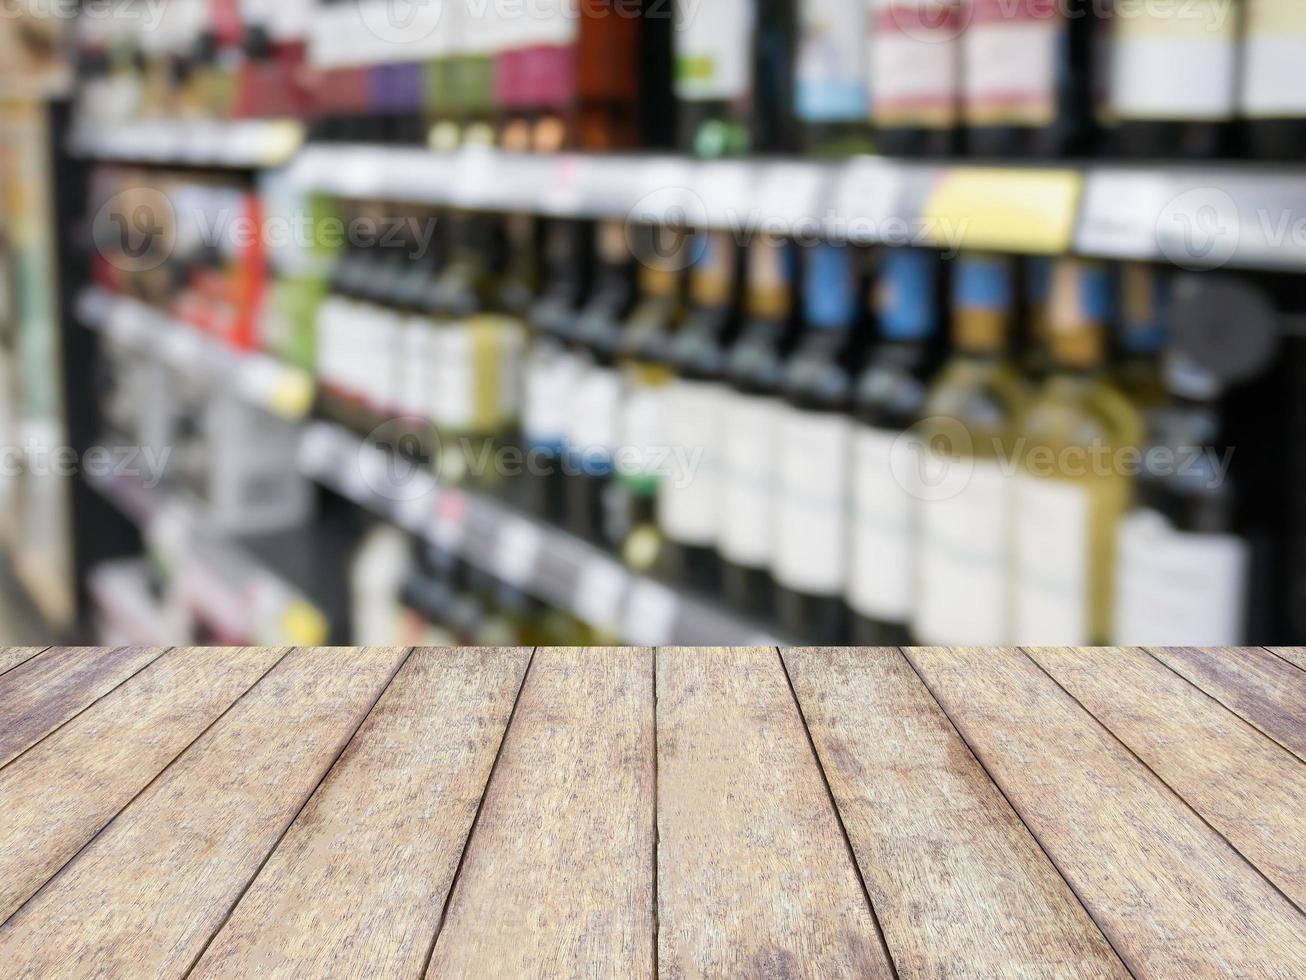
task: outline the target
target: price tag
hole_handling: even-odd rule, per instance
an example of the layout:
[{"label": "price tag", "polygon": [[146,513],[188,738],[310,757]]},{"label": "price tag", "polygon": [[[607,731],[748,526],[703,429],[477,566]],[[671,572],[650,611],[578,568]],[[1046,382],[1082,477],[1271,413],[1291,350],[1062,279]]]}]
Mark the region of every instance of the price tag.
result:
[{"label": "price tag", "polygon": [[925,206],[926,234],[936,243],[967,248],[1051,255],[1060,255],[1071,248],[1083,178],[1074,170],[983,168],[960,167],[944,172]]},{"label": "price tag", "polygon": [[1157,223],[1167,199],[1167,178],[1154,172],[1104,171],[1089,174],[1086,180],[1081,220],[1075,243],[1076,249],[1088,255],[1141,259],[1154,257],[1157,250]]},{"label": "price tag", "polygon": [[446,491],[440,493],[436,502],[435,518],[431,537],[434,544],[442,550],[453,553],[460,553],[465,538],[467,503],[465,495],[458,491]]},{"label": "price tag", "polygon": [[595,628],[613,631],[619,630],[621,623],[621,605],[630,581],[630,575],[616,563],[606,558],[591,558],[584,563],[580,570],[573,601],[573,610],[579,619]]},{"label": "price tag", "polygon": [[670,640],[680,606],[678,598],[672,590],[651,581],[642,580],[636,582],[631,591],[624,617],[622,633],[627,640],[638,645],[655,646],[664,645]]},{"label": "price tag", "polygon": [[304,131],[301,124],[290,120],[270,120],[261,124],[257,142],[249,159],[262,166],[269,167],[281,166],[290,160],[303,143]]},{"label": "price tag", "polygon": [[854,159],[842,169],[835,187],[833,206],[827,220],[827,235],[855,243],[874,243],[883,239],[888,222],[894,219],[908,219],[901,206],[902,170],[900,165],[873,158]]},{"label": "price tag", "polygon": [[583,199],[582,191],[583,161],[577,154],[563,154],[549,161],[548,170],[525,179],[538,180],[537,188],[541,207],[547,214],[575,214],[580,212]]},{"label": "price tag", "polygon": [[273,358],[258,354],[247,355],[241,363],[237,381],[242,396],[255,404],[265,407],[275,414],[294,421],[303,418],[311,407],[314,395],[313,379],[306,372],[280,364]]},{"label": "price tag", "polygon": [[293,600],[288,605],[283,614],[281,621],[281,631],[288,643],[298,646],[312,647],[324,644],[329,636],[329,627],[327,618],[318,608],[303,600]]},{"label": "price tag", "polygon": [[519,520],[510,520],[503,524],[499,530],[493,561],[495,575],[509,584],[519,588],[525,587],[534,575],[542,545],[543,536],[535,525]]},{"label": "price tag", "polygon": [[497,168],[497,153],[486,147],[471,146],[465,148],[458,154],[454,179],[451,185],[453,203],[463,207],[474,208],[486,205],[501,182]]},{"label": "price tag", "polygon": [[756,226],[758,217],[754,188],[755,169],[751,164],[739,161],[713,161],[700,164],[694,171],[692,191],[699,198],[693,205],[702,210],[702,222],[709,227],[733,229]]},{"label": "price tag", "polygon": [[823,216],[822,188],[832,183],[832,174],[829,166],[813,163],[778,163],[765,166],[760,179],[758,225],[767,230],[782,230],[789,235],[811,237],[820,231]]}]

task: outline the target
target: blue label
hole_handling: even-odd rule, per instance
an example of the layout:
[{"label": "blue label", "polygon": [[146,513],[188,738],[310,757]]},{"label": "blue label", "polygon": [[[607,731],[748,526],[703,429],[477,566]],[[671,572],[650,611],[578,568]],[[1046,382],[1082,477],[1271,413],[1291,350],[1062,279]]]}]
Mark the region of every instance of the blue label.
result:
[{"label": "blue label", "polygon": [[1132,297],[1136,302],[1125,302],[1122,337],[1123,347],[1130,352],[1154,353],[1164,348],[1170,330],[1169,323],[1171,299],[1170,281],[1155,270],[1146,270],[1146,295]]},{"label": "blue label", "polygon": [[957,260],[954,272],[955,304],[960,307],[1001,311],[1008,311],[1012,304],[1011,268],[1008,260],[996,257],[978,256],[963,256]]},{"label": "blue label", "polygon": [[856,281],[852,249],[843,245],[821,244],[810,251],[807,262],[804,311],[808,326],[823,329],[847,329],[855,319],[857,310]]},{"label": "blue label", "polygon": [[855,82],[822,81],[801,83],[797,88],[796,99],[796,111],[800,118],[810,122],[832,122],[868,120],[870,113],[868,95],[864,84]]},{"label": "blue label", "polygon": [[896,340],[923,340],[932,335],[936,329],[937,261],[935,254],[927,250],[912,248],[896,248],[887,252],[883,262],[879,287],[879,310],[881,333],[886,338]]},{"label": "blue label", "polygon": [[1079,305],[1084,320],[1091,323],[1105,324],[1111,321],[1115,313],[1115,281],[1110,269],[1105,263],[1079,263],[1078,270],[1079,290]]}]

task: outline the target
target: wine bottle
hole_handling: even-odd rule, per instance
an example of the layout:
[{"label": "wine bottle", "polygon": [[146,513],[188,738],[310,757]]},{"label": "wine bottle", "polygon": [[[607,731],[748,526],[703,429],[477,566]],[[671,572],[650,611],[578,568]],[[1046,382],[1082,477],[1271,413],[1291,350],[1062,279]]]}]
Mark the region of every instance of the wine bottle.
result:
[{"label": "wine bottle", "polygon": [[963,36],[963,106],[968,154],[993,157],[1055,157],[1083,151],[1092,114],[1092,41],[1095,28],[1088,0],[1071,0],[1061,3],[1048,0],[967,0],[968,8],[963,14],[967,26]]},{"label": "wine bottle", "polygon": [[874,144],[871,138],[867,59],[869,45],[867,0],[798,0],[798,39],[795,69],[795,110],[801,126],[803,149],[811,155],[840,156],[872,152]]},{"label": "wine bottle", "polygon": [[636,572],[665,574],[665,537],[658,521],[657,506],[660,484],[667,472],[668,433],[666,425],[669,393],[675,377],[671,367],[670,346],[685,317],[684,270],[691,261],[689,232],[678,228],[639,226],[634,228],[640,297],[622,329],[617,359],[624,383],[620,420],[620,442],[614,465],[618,493],[614,498],[612,534],[626,565]]},{"label": "wine bottle", "polygon": [[1121,270],[1121,326],[1115,362],[1112,372],[1113,383],[1145,417],[1168,400],[1162,369],[1162,354],[1166,345],[1169,327],[1170,305],[1169,282],[1157,268],[1141,263],[1126,263]]},{"label": "wine bottle", "polygon": [[564,524],[567,478],[563,466],[567,445],[569,402],[580,381],[585,362],[583,353],[575,341],[575,325],[586,291],[584,226],[574,220],[554,219],[545,232],[544,271],[545,289],[530,309],[531,342],[526,365],[522,424],[526,455],[526,485],[525,506],[539,517],[557,524]]},{"label": "wine bottle", "polygon": [[741,282],[739,248],[730,232],[715,232],[701,236],[697,248],[700,253],[690,275],[690,313],[669,344],[669,359],[676,378],[668,391],[666,408],[667,446],[675,454],[659,487],[658,522],[666,538],[666,575],[697,591],[715,595],[720,589],[720,561],[714,547],[722,516],[723,413],[727,388],[723,378],[727,351],[737,326]]},{"label": "wine bottle", "polygon": [[1025,442],[1014,490],[1014,639],[1021,644],[1087,646],[1110,642],[1117,529],[1129,502],[1132,480],[1123,452],[1137,452],[1143,437],[1141,418],[1127,399],[1105,379],[1106,330],[1114,314],[1114,282],[1104,264],[1063,258],[1055,271],[1050,343],[1054,369],[1023,415],[1022,431]]},{"label": "wine bottle", "polygon": [[1163,451],[1175,459],[1193,460],[1193,466],[1142,467],[1136,486],[1135,506],[1117,529],[1117,571],[1114,587],[1115,612],[1112,642],[1123,645],[1236,646],[1245,642],[1250,545],[1236,530],[1236,487],[1214,464],[1222,430],[1219,412],[1220,382],[1208,371],[1176,351],[1168,359],[1165,372],[1169,401],[1151,417],[1144,461]]},{"label": "wine bottle", "polygon": [[823,243],[808,252],[805,275],[803,333],[786,366],[782,388],[786,401],[780,414],[775,455],[778,501],[772,570],[778,585],[778,618],[782,634],[799,642],[839,644],[847,633],[847,611],[844,599],[848,560],[847,547],[849,524],[849,464],[852,433],[851,406],[857,329],[861,315],[857,253],[849,246]]},{"label": "wine bottle", "polygon": [[748,248],[746,324],[727,354],[724,368],[729,387],[723,397],[721,450],[721,498],[717,545],[722,561],[722,589],[725,600],[746,614],[761,620],[775,616],[775,583],[770,571],[773,548],[776,501],[775,454],[783,399],[781,387],[788,355],[797,328],[792,249],[782,238],[760,234]]},{"label": "wine bottle", "polygon": [[596,264],[593,287],[575,326],[575,344],[585,352],[581,375],[568,406],[567,447],[567,525],[573,534],[600,545],[615,547],[607,517],[614,453],[619,443],[618,425],[622,395],[622,380],[615,364],[624,323],[637,301],[636,264],[621,221],[610,220],[599,223],[596,238]]},{"label": "wine bottle", "polygon": [[1020,363],[1027,378],[1033,383],[1041,383],[1051,370],[1051,364],[1049,347],[1052,283],[1054,260],[1044,257],[1031,257],[1024,260],[1026,312],[1027,326],[1020,355]]},{"label": "wine bottle", "polygon": [[853,642],[857,645],[908,644],[915,576],[916,508],[915,466],[922,450],[912,428],[920,421],[936,359],[933,344],[940,322],[939,256],[923,249],[902,248],[889,250],[883,258],[875,291],[880,341],[858,377],[854,396],[856,424],[852,439],[852,523],[848,602],[853,614]]},{"label": "wine bottle", "polygon": [[1300,80],[1300,68],[1306,58],[1306,8],[1293,0],[1247,0],[1241,63],[1240,112],[1244,120],[1245,144],[1248,154],[1259,159],[1296,162],[1306,155],[1306,88]]},{"label": "wine bottle", "polygon": [[871,107],[877,149],[887,155],[929,157],[950,155],[955,149],[960,115],[961,60],[960,55],[961,8],[956,0],[874,0],[870,33]]},{"label": "wine bottle", "polygon": [[1011,491],[1017,444],[1016,424],[1026,400],[1025,387],[1007,356],[1013,306],[1013,270],[1010,258],[964,253],[954,262],[952,354],[932,385],[919,431],[924,449],[917,463],[918,520],[917,585],[911,630],[916,641],[925,644],[998,645],[1008,642],[1011,634],[1010,544],[1013,522]]},{"label": "wine bottle", "polygon": [[675,11],[675,95],[678,102],[678,143],[682,150],[705,159],[790,150],[795,142],[791,123],[793,99],[793,0],[718,0],[704,5],[677,0]]},{"label": "wine bottle", "polygon": [[1205,159],[1226,153],[1234,117],[1239,20],[1236,5],[1216,0],[1193,0],[1180,12],[1145,3],[1113,17],[1109,120],[1114,129],[1111,149],[1115,155],[1142,158],[1184,157]]}]

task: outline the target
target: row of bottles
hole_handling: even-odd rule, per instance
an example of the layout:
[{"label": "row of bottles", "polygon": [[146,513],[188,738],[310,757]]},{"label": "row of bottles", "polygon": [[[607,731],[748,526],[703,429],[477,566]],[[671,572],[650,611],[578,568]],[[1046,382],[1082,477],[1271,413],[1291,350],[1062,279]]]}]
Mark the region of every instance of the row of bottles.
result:
[{"label": "row of bottles", "polygon": [[[1230,470],[1233,444],[1222,416],[1224,385],[1216,371],[1171,338],[1173,291],[1199,289],[1203,276],[1170,280],[1151,266],[964,255],[949,262],[919,249],[864,250],[830,244],[807,249],[760,234],[744,245],[726,233],[687,234],[617,222],[533,221],[516,216],[444,215],[439,258],[354,250],[341,259],[318,317],[318,360],[326,410],[367,432],[394,414],[432,424],[441,444],[436,463],[444,480],[480,480],[568,532],[616,552],[630,568],[723,600],[798,640],[953,643],[1232,643],[1247,636],[1247,597],[1256,535]],[[436,298],[450,277],[484,284],[464,306]],[[450,395],[486,408],[472,427],[443,407]],[[479,348],[467,339],[477,317],[489,317],[501,333]],[[526,467],[500,467],[505,447],[518,449]]]},{"label": "row of bottles", "polygon": [[894,155],[1058,156],[1207,157],[1234,155],[1293,160],[1306,151],[1306,86],[1294,70],[1306,50],[1306,21],[1296,0],[1193,0],[1187,3],[1110,4],[1088,0],[689,0],[553,0],[514,5],[455,0],[400,10],[381,0],[222,4],[167,4],[154,26],[147,3],[130,18],[82,18],[83,110],[102,126],[133,116],[312,116],[320,138],[426,143],[445,148],[468,142],[518,150],[678,148],[705,157],[800,151],[830,156],[873,151]]}]

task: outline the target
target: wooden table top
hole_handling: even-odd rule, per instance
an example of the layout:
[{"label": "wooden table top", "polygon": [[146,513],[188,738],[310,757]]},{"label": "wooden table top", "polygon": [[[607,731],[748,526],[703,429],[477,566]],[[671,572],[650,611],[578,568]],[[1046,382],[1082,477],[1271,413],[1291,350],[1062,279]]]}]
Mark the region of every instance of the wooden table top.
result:
[{"label": "wooden table top", "polygon": [[517,977],[1191,977],[1306,978],[1306,653],[1300,650],[616,649],[0,649],[0,973],[5,977]]}]

